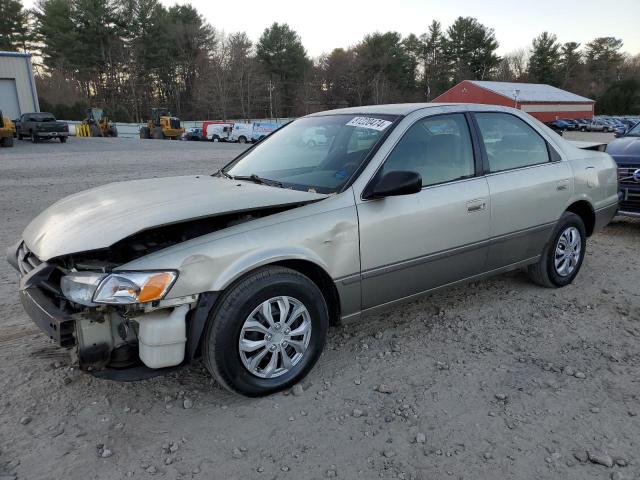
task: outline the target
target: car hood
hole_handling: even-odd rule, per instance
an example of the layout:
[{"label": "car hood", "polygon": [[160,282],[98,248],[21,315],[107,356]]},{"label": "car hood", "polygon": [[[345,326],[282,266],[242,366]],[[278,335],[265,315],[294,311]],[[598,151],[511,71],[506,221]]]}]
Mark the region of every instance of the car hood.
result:
[{"label": "car hood", "polygon": [[327,195],[274,187],[247,182],[208,176],[181,176],[114,183],[84,191],[67,197],[57,202],[37,216],[25,229],[23,239],[27,247],[42,261],[63,255],[109,247],[120,240],[146,229],[193,219],[266,207],[283,206],[320,200]]},{"label": "car hood", "polygon": [[605,150],[608,153],[618,161],[625,162],[640,161],[640,137],[621,137],[610,142]]}]

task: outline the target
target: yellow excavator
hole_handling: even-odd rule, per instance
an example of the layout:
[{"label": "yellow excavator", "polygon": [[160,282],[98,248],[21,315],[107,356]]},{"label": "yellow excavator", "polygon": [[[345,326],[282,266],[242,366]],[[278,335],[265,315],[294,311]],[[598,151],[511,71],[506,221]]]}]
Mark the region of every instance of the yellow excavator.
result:
[{"label": "yellow excavator", "polygon": [[118,133],[116,125],[112,122],[109,119],[103,110],[95,107],[92,107],[87,110],[87,115],[82,124],[77,127],[76,135],[86,137],[117,137]]},{"label": "yellow excavator", "polygon": [[3,116],[2,111],[0,111],[0,147],[12,147],[13,145],[14,136],[16,135],[16,129],[14,124],[10,118]]},{"label": "yellow excavator", "polygon": [[152,110],[151,119],[148,120],[146,126],[141,127],[140,132],[140,139],[180,139],[181,135],[184,133],[185,129],[181,127],[181,123],[179,118],[172,116],[168,110],[163,108],[153,108]]}]

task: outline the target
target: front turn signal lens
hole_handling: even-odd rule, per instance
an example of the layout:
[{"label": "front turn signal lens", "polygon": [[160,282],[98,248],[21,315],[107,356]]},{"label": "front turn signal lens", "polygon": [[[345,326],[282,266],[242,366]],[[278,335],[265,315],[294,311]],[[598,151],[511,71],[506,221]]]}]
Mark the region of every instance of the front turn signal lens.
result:
[{"label": "front turn signal lens", "polygon": [[160,299],[162,298],[175,278],[174,274],[167,272],[163,272],[152,275],[142,287],[138,295],[138,301],[142,303]]}]

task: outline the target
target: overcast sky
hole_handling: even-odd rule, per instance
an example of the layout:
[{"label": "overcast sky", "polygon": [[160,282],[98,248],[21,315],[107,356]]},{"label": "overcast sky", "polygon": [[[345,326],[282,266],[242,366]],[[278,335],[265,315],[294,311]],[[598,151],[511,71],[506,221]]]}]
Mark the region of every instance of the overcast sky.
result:
[{"label": "overcast sky", "polygon": [[[189,0],[161,0],[166,7],[177,3],[191,3],[217,29],[227,32],[246,31],[252,40],[257,40],[265,28],[274,21],[287,23],[298,32],[309,54],[315,57],[336,47],[346,47],[356,44],[367,32],[395,30],[404,35],[424,33],[433,19],[439,20],[445,28],[459,16],[473,16],[487,26],[492,27],[500,44],[499,54],[530,46],[533,38],[545,30],[556,34],[560,42],[575,41],[583,44],[599,36],[614,36],[624,41],[623,50],[634,55],[640,53],[640,1],[634,0],[620,2],[585,0],[435,0],[249,0],[235,1]],[[24,3],[31,7],[34,1],[28,0]]]}]

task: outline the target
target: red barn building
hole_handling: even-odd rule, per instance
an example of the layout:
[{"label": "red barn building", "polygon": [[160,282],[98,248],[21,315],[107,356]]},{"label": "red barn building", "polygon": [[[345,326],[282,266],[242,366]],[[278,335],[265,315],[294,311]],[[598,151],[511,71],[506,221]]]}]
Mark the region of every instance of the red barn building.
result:
[{"label": "red barn building", "polygon": [[464,80],[439,96],[432,102],[453,103],[470,103],[500,105],[514,107],[526,112],[543,122],[547,122],[563,118],[593,118],[595,101],[545,84],[519,83],[487,81]]}]

